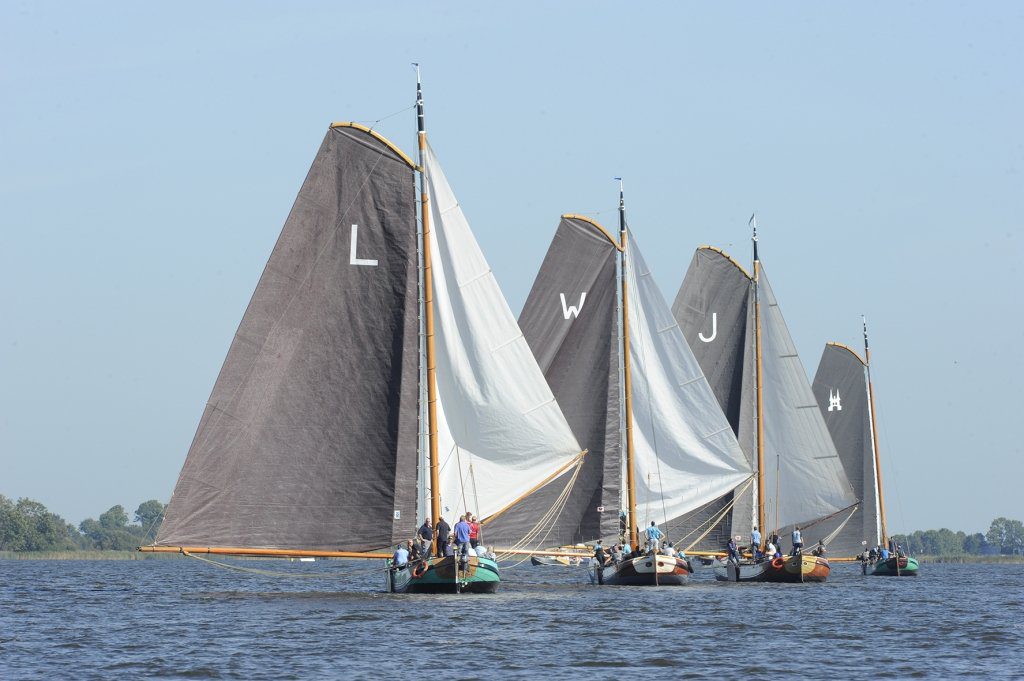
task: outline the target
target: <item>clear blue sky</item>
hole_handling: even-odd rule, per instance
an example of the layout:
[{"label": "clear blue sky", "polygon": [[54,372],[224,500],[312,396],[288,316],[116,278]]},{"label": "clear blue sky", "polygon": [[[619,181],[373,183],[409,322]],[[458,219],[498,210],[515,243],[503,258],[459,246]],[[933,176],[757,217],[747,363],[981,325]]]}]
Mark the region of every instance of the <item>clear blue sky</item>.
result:
[{"label": "clear blue sky", "polygon": [[[748,262],[747,218],[756,208],[762,232],[762,256],[810,375],[827,339],[859,346],[859,314],[867,313],[872,330],[890,525],[898,530],[939,527],[984,531],[994,516],[1024,517],[1022,411],[1024,327],[1020,297],[1024,169],[1024,5],[1017,3],[820,4],[644,4],[595,2],[501,5],[490,3],[21,3],[0,5],[0,437],[0,494],[36,498],[75,523],[118,502],[132,510],[144,499],[168,499],[233,332],[327,126],[333,120],[373,121],[413,104],[413,61],[423,62],[429,134],[514,310],[521,307],[561,213],[580,212],[614,223],[615,175],[625,176],[630,220],[667,298],[672,299],[696,245],[715,243]],[[378,129],[410,153],[415,149],[412,112],[383,120]]]}]

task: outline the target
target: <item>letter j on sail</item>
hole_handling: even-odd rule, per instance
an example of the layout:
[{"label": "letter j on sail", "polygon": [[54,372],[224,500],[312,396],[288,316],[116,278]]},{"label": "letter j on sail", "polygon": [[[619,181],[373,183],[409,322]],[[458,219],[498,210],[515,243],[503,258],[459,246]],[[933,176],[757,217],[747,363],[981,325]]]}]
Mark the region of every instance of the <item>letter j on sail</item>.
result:
[{"label": "letter j on sail", "polygon": [[702,331],[698,335],[700,340],[706,343],[710,343],[716,338],[717,334],[717,313],[712,312],[712,328],[710,337],[705,337]]},{"label": "letter j on sail", "polygon": [[350,265],[371,266],[378,266],[378,259],[362,259],[357,257],[358,225],[354,224],[351,227],[351,238],[350,261]]},{"label": "letter j on sail", "polygon": [[571,317],[576,318],[583,307],[587,293],[584,290],[581,294],[578,306],[568,306],[565,295],[564,293],[560,293],[560,298],[564,319],[569,320]]}]

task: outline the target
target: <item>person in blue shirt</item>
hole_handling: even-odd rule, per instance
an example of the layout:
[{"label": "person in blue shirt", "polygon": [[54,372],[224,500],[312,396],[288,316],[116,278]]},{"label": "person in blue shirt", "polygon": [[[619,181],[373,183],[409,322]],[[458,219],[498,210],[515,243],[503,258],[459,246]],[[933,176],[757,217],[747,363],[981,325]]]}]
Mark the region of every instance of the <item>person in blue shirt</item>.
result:
[{"label": "person in blue shirt", "polygon": [[761,545],[761,534],[756,526],[754,527],[751,533],[751,549],[754,554],[760,549]]},{"label": "person in blue shirt", "polygon": [[461,561],[464,562],[468,559],[470,544],[470,537],[471,527],[465,516],[461,516],[453,529],[456,543],[458,547]]},{"label": "person in blue shirt", "polygon": [[397,568],[405,567],[407,565],[409,557],[409,553],[404,545],[400,544],[394,553],[392,559],[393,565]]},{"label": "person in blue shirt", "polygon": [[659,542],[664,535],[656,525],[655,521],[651,521],[650,526],[644,531],[650,544],[652,552],[657,553],[659,546]]},{"label": "person in blue shirt", "polygon": [[792,535],[792,541],[793,549],[791,555],[796,555],[801,552],[803,544],[802,539],[801,532],[799,526],[795,526]]},{"label": "person in blue shirt", "polygon": [[887,548],[883,546],[880,551],[881,558],[882,562],[888,560],[890,556],[890,552]]}]

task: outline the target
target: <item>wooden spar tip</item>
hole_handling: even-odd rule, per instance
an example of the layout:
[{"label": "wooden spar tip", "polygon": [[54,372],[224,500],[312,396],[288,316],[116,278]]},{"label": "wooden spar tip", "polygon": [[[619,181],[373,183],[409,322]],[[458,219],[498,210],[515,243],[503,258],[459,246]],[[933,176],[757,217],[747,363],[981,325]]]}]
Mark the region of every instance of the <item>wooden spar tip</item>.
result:
[{"label": "wooden spar tip", "polygon": [[827,342],[826,347],[830,346],[845,350],[854,356],[862,365],[867,366],[867,363],[860,356],[857,352],[848,346],[844,344],[837,342]]},{"label": "wooden spar tip", "polygon": [[366,126],[352,122],[332,122],[329,129],[344,128],[352,128],[368,134],[383,143],[394,152],[413,170],[420,170],[419,166],[414,163],[403,151],[389,140],[372,129]]},{"label": "wooden spar tip", "polygon": [[262,557],[317,557],[375,559],[385,559],[393,557],[390,553],[370,552],[335,551],[292,549],[282,549],[230,547],[172,546],[164,546],[150,545],[138,547],[136,551],[151,553],[172,553]]},{"label": "wooden spar tip", "polygon": [[597,230],[621,253],[623,249],[617,239],[613,238],[610,234],[604,227],[594,220],[585,216],[578,214],[564,214],[560,216],[564,220],[576,220],[587,224],[593,227]]},{"label": "wooden spar tip", "polygon": [[698,247],[697,251],[710,251],[723,257],[732,264],[749,280],[753,280],[753,278],[746,268],[745,268],[726,252],[722,249],[709,245],[702,245]]}]

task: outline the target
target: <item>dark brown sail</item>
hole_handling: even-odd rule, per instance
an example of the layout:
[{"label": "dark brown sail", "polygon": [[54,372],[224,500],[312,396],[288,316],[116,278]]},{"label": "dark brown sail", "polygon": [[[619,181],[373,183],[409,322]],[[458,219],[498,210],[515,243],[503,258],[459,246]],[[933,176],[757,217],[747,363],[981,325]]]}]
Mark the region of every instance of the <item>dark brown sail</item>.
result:
[{"label": "dark brown sail", "polygon": [[845,520],[844,525],[828,546],[830,556],[858,556],[864,549],[862,541],[873,547],[881,542],[877,492],[866,376],[864,362],[856,352],[844,345],[830,343],[825,346],[813,383],[812,389],[855,496],[860,500],[860,505],[847,522],[846,514],[842,514],[814,530],[814,536],[829,534]]},{"label": "dark brown sail", "polygon": [[418,388],[417,256],[413,166],[405,156],[384,139],[359,126],[335,124],[324,139],[236,333],[180,475],[156,544],[175,546],[282,548],[360,551],[392,545],[415,525]]},{"label": "dark brown sail", "polygon": [[[752,284],[749,274],[723,251],[705,246],[696,250],[672,307],[672,312],[752,467],[755,459],[756,433],[752,399],[754,374],[753,339],[750,331],[753,327]],[[679,529],[698,537],[716,517],[722,519],[696,548],[707,550],[720,550],[731,536],[748,537],[753,525],[753,486],[748,486],[742,494],[730,493],[677,521]],[[731,510],[722,517],[722,510],[733,502]]]}]

